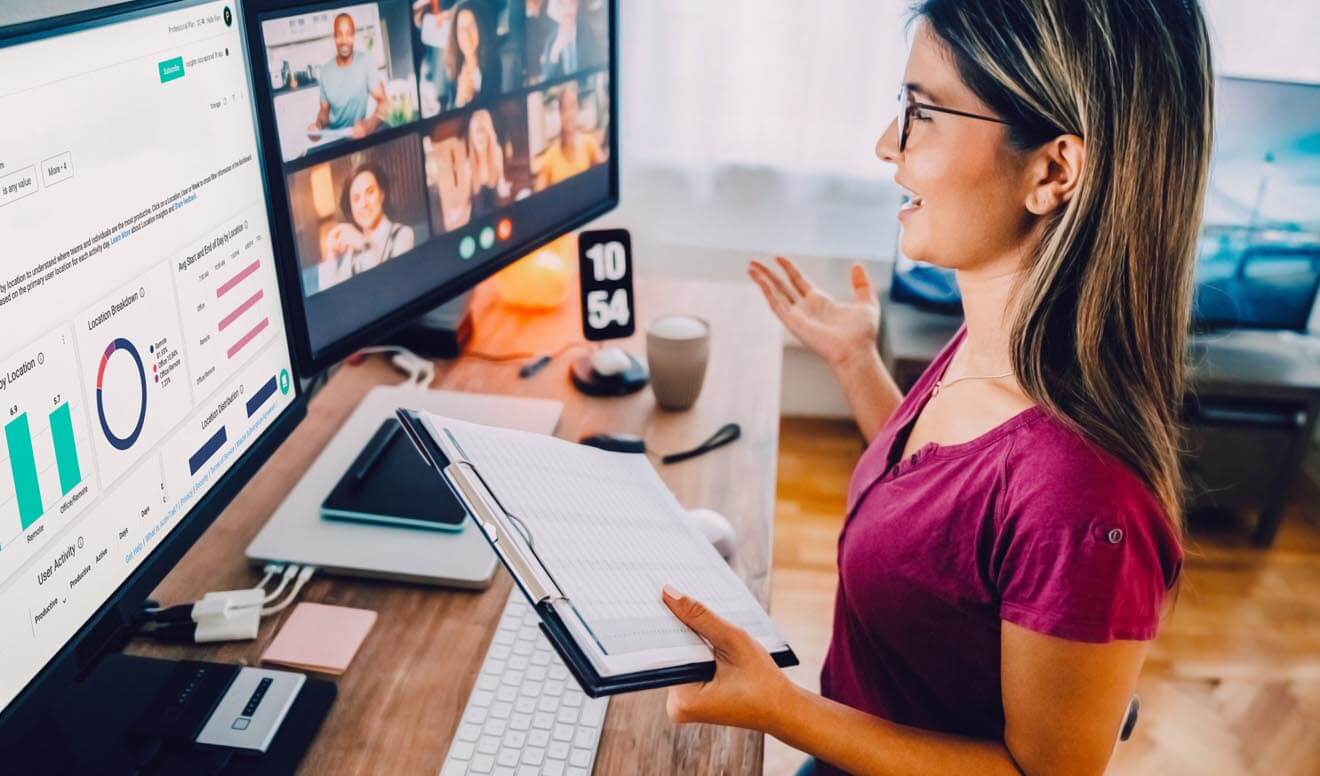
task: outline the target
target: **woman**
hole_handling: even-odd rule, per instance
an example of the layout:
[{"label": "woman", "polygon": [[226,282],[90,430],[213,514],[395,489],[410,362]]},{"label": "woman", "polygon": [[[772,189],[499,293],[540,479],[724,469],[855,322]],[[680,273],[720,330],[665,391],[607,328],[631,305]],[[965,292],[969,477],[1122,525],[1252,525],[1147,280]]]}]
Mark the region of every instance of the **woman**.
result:
[{"label": "woman", "polygon": [[445,51],[446,70],[455,92],[453,107],[461,108],[478,99],[491,99],[501,94],[502,71],[494,29],[485,5],[477,0],[465,0],[454,7],[450,26],[449,43]]},{"label": "woman", "polygon": [[814,756],[805,772],[886,774],[1096,774],[1104,771],[1181,561],[1178,423],[1193,252],[1210,150],[1212,80],[1204,18],[1194,0],[924,0],[915,7],[916,31],[905,73],[903,113],[878,141],[877,152],[911,197],[900,213],[905,255],[956,270],[967,322],[906,397],[901,394],[875,354],[877,303],[861,266],[853,268],[854,300],[831,300],[785,260],[782,275],[754,262],[749,271],[786,327],[833,366],[869,444],[854,474],[838,556],[840,573],[833,635],[817,697],[793,685],[748,635],[672,588],[661,593],[672,612],[712,644],[718,665],[713,681],[671,689],[667,705],[672,718],[761,729]]},{"label": "woman", "polygon": [[559,88],[557,100],[560,121],[558,138],[542,155],[535,190],[541,191],[606,161],[606,154],[593,133],[582,129],[580,123],[579,87],[577,82],[569,81]]},{"label": "woman", "polygon": [[371,164],[363,164],[354,170],[341,198],[340,207],[346,222],[337,223],[326,233],[323,260],[318,266],[318,289],[323,290],[376,267],[385,261],[406,253],[414,247],[415,234],[409,225],[395,223],[389,216],[389,181],[382,170]]},{"label": "woman", "polygon": [[468,157],[471,168],[472,207],[471,217],[480,217],[497,209],[509,198],[512,188],[511,183],[504,178],[504,154],[498,139],[491,114],[486,109],[478,109],[471,114],[467,129]]}]

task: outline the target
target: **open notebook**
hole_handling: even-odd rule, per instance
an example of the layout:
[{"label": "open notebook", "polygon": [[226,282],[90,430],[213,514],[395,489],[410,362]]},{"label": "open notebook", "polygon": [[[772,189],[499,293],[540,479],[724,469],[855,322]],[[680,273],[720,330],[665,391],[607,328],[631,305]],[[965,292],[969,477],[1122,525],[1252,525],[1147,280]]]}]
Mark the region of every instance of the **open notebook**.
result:
[{"label": "open notebook", "polygon": [[692,523],[644,455],[608,452],[541,435],[463,422],[423,412],[399,410],[399,420],[421,452],[455,490],[542,619],[542,628],[588,694],[595,696],[708,679],[715,669],[710,648],[671,614],[659,598],[662,585],[672,585],[748,631],[785,667],[798,661],[756,599]]}]

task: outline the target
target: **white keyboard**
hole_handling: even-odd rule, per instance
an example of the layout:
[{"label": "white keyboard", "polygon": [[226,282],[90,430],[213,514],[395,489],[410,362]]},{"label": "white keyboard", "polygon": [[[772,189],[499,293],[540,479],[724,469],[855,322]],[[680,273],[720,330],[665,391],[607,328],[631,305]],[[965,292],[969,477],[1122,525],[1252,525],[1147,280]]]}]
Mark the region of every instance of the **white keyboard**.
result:
[{"label": "white keyboard", "polygon": [[586,776],[591,773],[609,700],[588,698],[538,628],[539,619],[516,586],[511,592],[441,771],[441,776],[472,774],[500,776]]}]

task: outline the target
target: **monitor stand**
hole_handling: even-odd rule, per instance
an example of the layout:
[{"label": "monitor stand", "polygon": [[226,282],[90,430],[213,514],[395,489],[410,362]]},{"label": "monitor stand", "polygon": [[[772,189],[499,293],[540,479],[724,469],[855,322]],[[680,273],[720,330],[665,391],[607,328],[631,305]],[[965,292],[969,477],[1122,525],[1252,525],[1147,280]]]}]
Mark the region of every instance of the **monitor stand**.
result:
[{"label": "monitor stand", "polygon": [[422,315],[395,334],[388,338],[387,343],[402,346],[424,357],[450,359],[458,357],[473,335],[474,326],[471,311],[472,292],[469,291]]},{"label": "monitor stand", "polygon": [[293,773],[311,745],[336,696],[335,683],[290,672],[193,661],[173,661],[111,653],[101,660],[88,676],[46,708],[33,712],[19,746],[8,746],[9,764],[22,763],[19,772],[37,774],[254,774],[260,776]]}]

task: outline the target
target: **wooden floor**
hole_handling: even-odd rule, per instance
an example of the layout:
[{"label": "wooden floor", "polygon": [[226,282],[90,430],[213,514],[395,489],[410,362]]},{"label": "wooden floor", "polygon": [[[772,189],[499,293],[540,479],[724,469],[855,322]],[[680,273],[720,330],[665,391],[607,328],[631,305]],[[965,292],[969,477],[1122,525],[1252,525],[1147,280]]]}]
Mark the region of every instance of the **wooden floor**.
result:
[{"label": "wooden floor", "polygon": [[[1122,775],[1199,776],[1237,774],[1320,776],[1320,528],[1320,492],[1306,482],[1296,492],[1274,549],[1251,549],[1238,526],[1205,522],[1193,524],[1188,544],[1182,590],[1175,611],[1163,627],[1140,680],[1141,717],[1133,739],[1118,746],[1109,773]],[[772,602],[773,616],[804,662],[791,673],[798,683],[817,690],[819,668],[828,643],[836,578],[835,553],[849,475],[861,449],[855,426],[846,422],[786,419],[781,427]],[[794,773],[804,755],[768,738],[765,773],[775,776]]]}]

